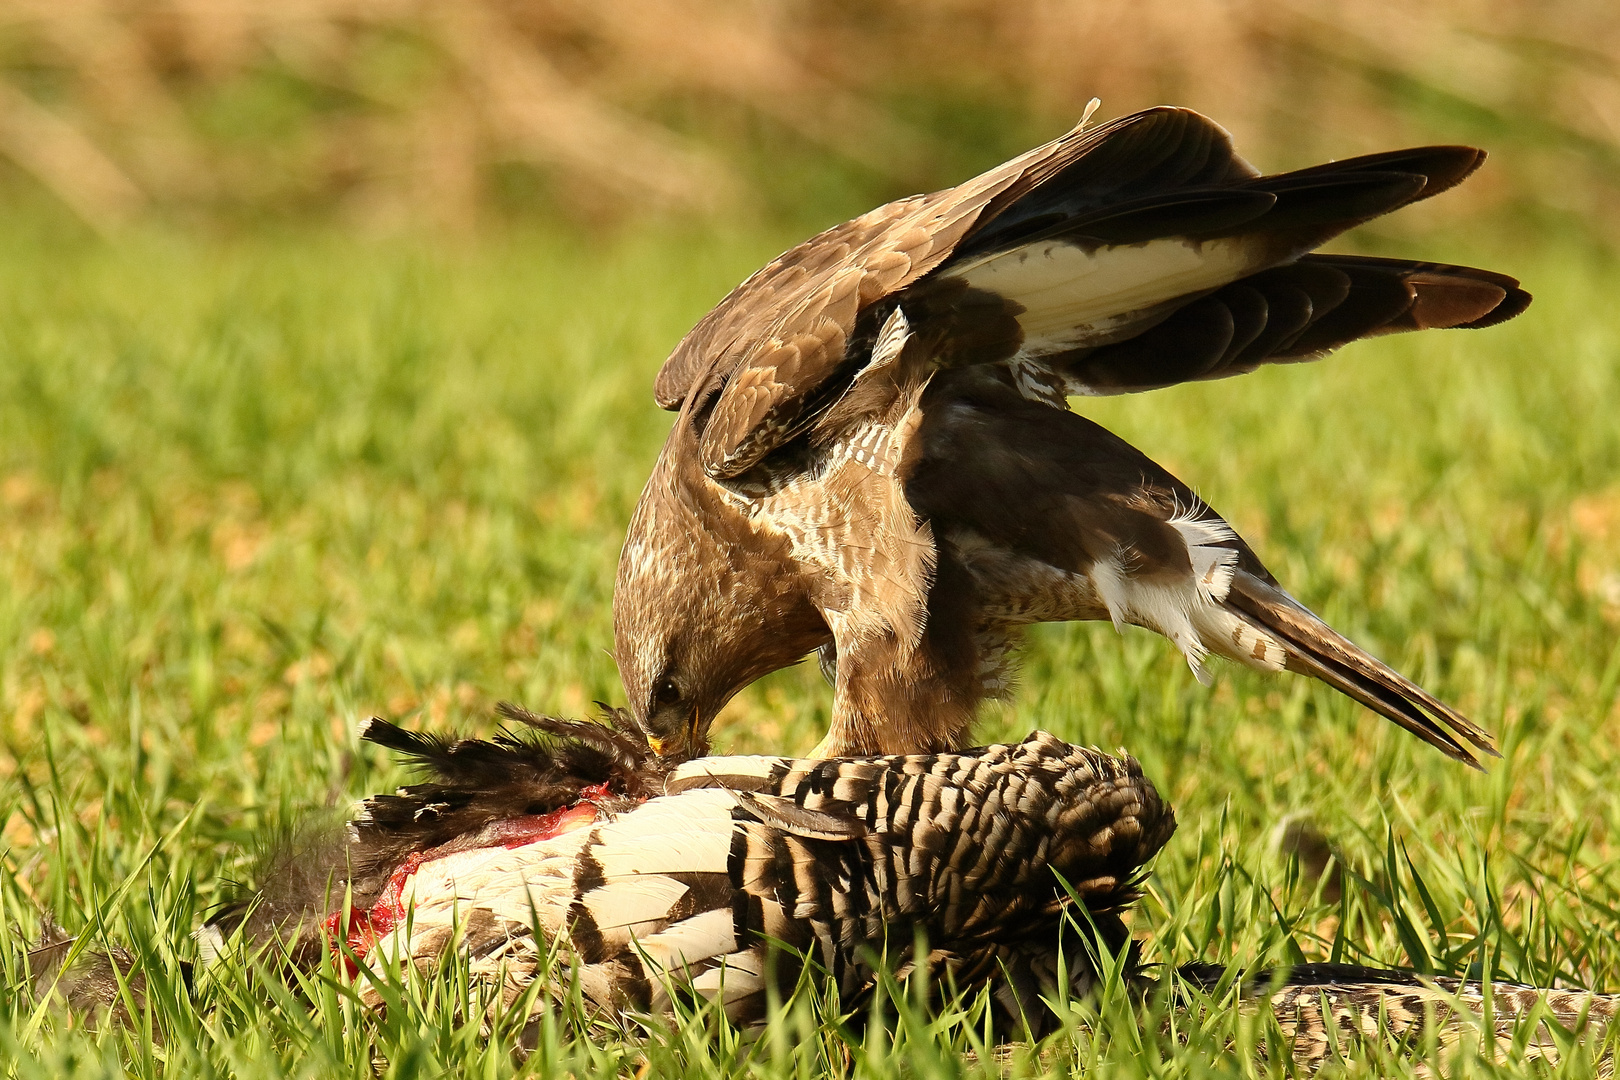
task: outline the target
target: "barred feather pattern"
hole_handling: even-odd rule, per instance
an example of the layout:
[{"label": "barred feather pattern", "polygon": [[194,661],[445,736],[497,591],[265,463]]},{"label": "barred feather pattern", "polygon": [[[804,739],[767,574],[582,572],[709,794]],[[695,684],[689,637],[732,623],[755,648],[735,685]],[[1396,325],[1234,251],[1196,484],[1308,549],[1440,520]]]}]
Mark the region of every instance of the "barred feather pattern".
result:
[{"label": "barred feather pattern", "polygon": [[[1521,1043],[1520,1059],[1558,1063],[1577,1037],[1598,1056],[1598,1074],[1612,1077],[1615,1063],[1605,1041],[1620,1009],[1620,995],[1496,982],[1487,987],[1482,982],[1351,965],[1321,963],[1294,966],[1281,980],[1264,975],[1249,980],[1242,997],[1251,1002],[1267,999],[1295,1062],[1314,1071],[1337,1059],[1349,1057],[1370,1042],[1422,1054],[1431,1038],[1442,1062],[1469,1042],[1486,1057],[1500,1059],[1503,1048]],[[1211,986],[1219,980],[1223,970],[1215,965],[1189,964],[1178,972],[1186,982]],[[1428,1075],[1427,1061],[1419,1062],[1419,1074]]]},{"label": "barred feather pattern", "polygon": [[[578,979],[589,1001],[606,1013],[667,1009],[671,986],[718,1003],[743,1024],[763,1018],[768,976],[791,986],[806,960],[830,975],[847,1004],[858,1003],[874,982],[876,955],[910,955],[918,931],[937,947],[929,963],[950,972],[959,987],[992,986],[1000,1022],[1043,1026],[1041,998],[1057,991],[1057,943],[1069,904],[1078,898],[1113,950],[1129,945],[1119,912],[1136,897],[1135,877],[1174,830],[1174,817],[1133,760],[1073,746],[1039,732],[1022,742],[951,754],[818,761],[765,757],[714,757],[688,762],[667,775],[663,794],[615,815],[588,807],[555,832],[418,857],[363,918],[386,932],[357,939],[379,958],[434,964],[456,934],[482,976],[501,979],[514,995],[541,971],[548,944],[560,944],[566,961],[558,976]],[[1071,994],[1089,992],[1093,969],[1077,948],[1068,965]],[[773,940],[788,948],[768,957]]]},{"label": "barred feather pattern", "polygon": [[[898,976],[914,968],[917,934],[927,938],[931,985],[990,991],[994,1022],[1002,1036],[1046,1032],[1057,1020],[1041,999],[1089,993],[1096,977],[1096,943],[1117,954],[1134,948],[1123,920],[1145,866],[1175,831],[1174,815],[1132,758],[1074,746],[1047,734],[956,753],[820,760],[740,756],[705,757],[670,767],[659,762],[624,713],[611,713],[609,727],[554,720],[502,706],[525,730],[488,741],[424,738],[373,719],[363,736],[412,756],[432,773],[430,781],[365,801],[352,823],[348,850],[329,858],[328,887],[306,899],[299,923],[242,923],[240,905],[203,929],[205,958],[237,924],[254,944],[273,932],[291,940],[300,962],[342,937],[365,966],[388,962],[430,970],[454,948],[508,1005],[543,978],[546,996],[563,993],[576,978],[588,1004],[609,1022],[708,1000],[742,1025],[762,1020],[771,983],[788,990],[809,962],[831,978],[845,1010],[860,1018],[886,955]],[[1620,996],[1496,983],[1488,995],[1481,983],[1348,965],[1310,964],[1248,980],[1240,995],[1250,1008],[1268,1000],[1295,1062],[1312,1071],[1371,1038],[1420,1052],[1431,1035],[1444,1048],[1484,1035],[1528,1037],[1529,1056],[1557,1060],[1575,1032],[1597,1040],[1612,1026]],[[1177,972],[1181,984],[1213,990],[1225,969],[1190,963]],[[444,840],[447,806],[468,831]],[[1145,991],[1152,983],[1129,952],[1131,979]],[[363,977],[358,988],[374,1005],[382,1000]],[[282,895],[267,910],[284,913],[292,903]]]}]

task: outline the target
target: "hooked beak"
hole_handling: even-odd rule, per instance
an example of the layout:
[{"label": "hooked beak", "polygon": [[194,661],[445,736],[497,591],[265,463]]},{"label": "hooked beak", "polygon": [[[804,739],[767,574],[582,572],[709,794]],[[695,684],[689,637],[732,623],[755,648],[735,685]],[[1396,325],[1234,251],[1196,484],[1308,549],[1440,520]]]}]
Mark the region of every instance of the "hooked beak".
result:
[{"label": "hooked beak", "polygon": [[681,737],[668,739],[649,735],[648,744],[661,759],[674,757],[680,761],[699,754],[701,723],[699,713],[695,709],[686,731]]}]

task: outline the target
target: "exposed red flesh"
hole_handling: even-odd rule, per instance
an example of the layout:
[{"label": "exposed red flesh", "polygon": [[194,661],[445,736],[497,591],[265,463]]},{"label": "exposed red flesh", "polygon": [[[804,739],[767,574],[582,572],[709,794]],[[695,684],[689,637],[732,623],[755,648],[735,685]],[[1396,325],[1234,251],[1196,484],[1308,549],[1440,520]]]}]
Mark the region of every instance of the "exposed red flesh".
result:
[{"label": "exposed red flesh", "polygon": [[[368,908],[336,911],[322,922],[325,934],[335,947],[342,939],[354,957],[365,957],[377,943],[405,920],[407,912],[403,899],[405,887],[412,876],[425,864],[466,849],[447,850],[449,844],[410,855],[393,871],[377,900]],[[541,815],[531,815],[503,820],[489,826],[489,842],[485,847],[503,847],[509,850],[550,839],[586,821],[595,820],[599,814],[595,801],[612,797],[605,783],[582,788],[579,802]],[[346,955],[345,960],[351,976],[358,973],[354,961]]]}]

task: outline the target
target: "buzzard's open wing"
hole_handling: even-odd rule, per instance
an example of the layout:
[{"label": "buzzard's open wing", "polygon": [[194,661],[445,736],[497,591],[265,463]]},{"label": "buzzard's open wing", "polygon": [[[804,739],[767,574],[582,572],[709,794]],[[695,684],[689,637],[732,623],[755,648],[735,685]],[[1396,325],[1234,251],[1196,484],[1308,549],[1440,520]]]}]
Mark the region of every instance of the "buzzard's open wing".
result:
[{"label": "buzzard's open wing", "polygon": [[[663,409],[678,410],[695,389],[717,390],[740,369],[757,369],[801,355],[804,360],[788,366],[810,372],[823,359],[829,371],[843,360],[842,345],[854,331],[857,312],[921,278],[944,262],[981,218],[1005,218],[1013,224],[1044,221],[1042,203],[1023,198],[1124,131],[1123,150],[1149,140],[1165,144],[1158,154],[1160,170],[1190,174],[1254,176],[1256,171],[1234,156],[1227,133],[1208,119],[1184,109],[1159,109],[1116,120],[1085,131],[1078,128],[956,187],[898,200],[827,230],[790,249],[735,288],[679,344],[656,377],[655,398]],[[1100,176],[1095,195],[1104,197],[1143,182],[1144,159],[1133,169]],[[842,333],[837,352],[826,352],[805,339],[826,319]],[[794,380],[795,372],[783,371],[782,381]],[[1017,204],[1017,213],[1001,213]]]},{"label": "buzzard's open wing", "polygon": [[1489,325],[1521,311],[1529,299],[1510,277],[1464,268],[1304,254],[1349,227],[1456,185],[1484,159],[1475,148],[1442,146],[1390,152],[1263,178],[1236,154],[1225,131],[1195,112],[1162,107],[1065,136],[953,189],[896,202],[828,231],[787,252],[736,289],[682,342],[658,376],[656,395],[666,409],[684,405],[702,425],[703,468],[713,477],[735,477],[808,426],[852,379],[889,311],[898,303],[944,365],[1027,359],[1067,392],[1114,393],[1247,371],[1264,362],[1310,358],[1357,337],[1407,328]]}]

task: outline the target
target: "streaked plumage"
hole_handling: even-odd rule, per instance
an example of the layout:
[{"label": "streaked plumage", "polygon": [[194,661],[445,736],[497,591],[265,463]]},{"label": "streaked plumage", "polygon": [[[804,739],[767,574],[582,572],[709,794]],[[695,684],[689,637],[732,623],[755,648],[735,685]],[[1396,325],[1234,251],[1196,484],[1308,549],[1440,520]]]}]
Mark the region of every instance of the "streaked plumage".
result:
[{"label": "streaked plumage", "polygon": [[1471,147],[1431,147],[1380,154],[1264,177],[1234,153],[1225,132],[1197,113],[1164,107],[1072,133],[950,190],[901,200],[829,230],[782,255],[727,296],[676,349],[657,378],[657,402],[680,413],[631,523],[615,593],[616,655],[633,710],[675,756],[699,751],[716,712],[746,683],[818,649],[835,682],[833,722],[818,755],[940,751],[964,745],[980,701],[1007,691],[1017,636],[1031,622],[1097,618],[1148,627],[1173,640],[1200,679],[1210,652],[1265,670],[1290,670],[1317,677],[1465,762],[1494,749],[1487,733],[1327,627],[1286,593],[1229,525],[1186,486],[1122,440],[1068,410],[1067,396],[1130,392],[1318,357],[1358,337],[1430,327],[1486,327],[1514,316],[1530,301],[1510,277],[1474,268],[1310,252],[1345,229],[1458,184],[1484,157]]},{"label": "streaked plumage", "polygon": [[[766,936],[803,952],[832,976],[844,1008],[858,1017],[873,982],[872,949],[909,962],[916,929],[926,933],[936,974],[948,969],[962,990],[990,989],[995,1022],[1004,1037],[1048,1030],[1056,1019],[1040,999],[1053,997],[1064,969],[1073,995],[1090,991],[1096,972],[1080,924],[1090,921],[1111,952],[1132,948],[1122,917],[1145,865],[1175,830],[1174,816],[1133,760],[1072,746],[1048,735],[951,754],[815,761],[764,757],[712,757],[669,768],[630,735],[508,710],[507,715],[562,744],[505,736],[500,742],[429,740],[371,720],[364,736],[413,756],[434,772],[433,780],[364,803],[345,854],[327,858],[332,887],[306,898],[302,917],[266,919],[244,904],[204,931],[205,957],[248,915],[247,937],[292,936],[305,961],[343,936],[367,965],[387,957],[428,968],[454,944],[509,1003],[545,971],[554,991],[576,976],[587,1001],[605,1019],[671,1008],[671,995],[716,1001],[740,1024],[762,1019],[770,974],[791,986],[800,968],[791,951],[769,961]],[[1478,1021],[1480,985],[1346,965],[1303,965],[1275,993],[1263,975],[1244,992],[1250,1000],[1267,995],[1300,1063],[1317,1066],[1330,1055],[1335,1034],[1377,1033],[1380,1012],[1395,1035],[1417,1041],[1429,1023],[1444,1042]],[[1616,997],[1498,984],[1492,1001],[1500,1029],[1538,1008],[1571,1031],[1592,1023],[1599,1035],[1615,1015]],[[1194,963],[1179,972],[1188,985],[1214,987],[1222,969]],[[1062,874],[1090,916],[1077,918],[1053,871]],[[1557,1041],[1543,1026],[1531,1049],[1556,1055]],[[559,946],[560,970],[544,966],[551,946]],[[340,912],[345,888],[354,904],[346,919]],[[452,818],[469,831],[451,836]]]}]

